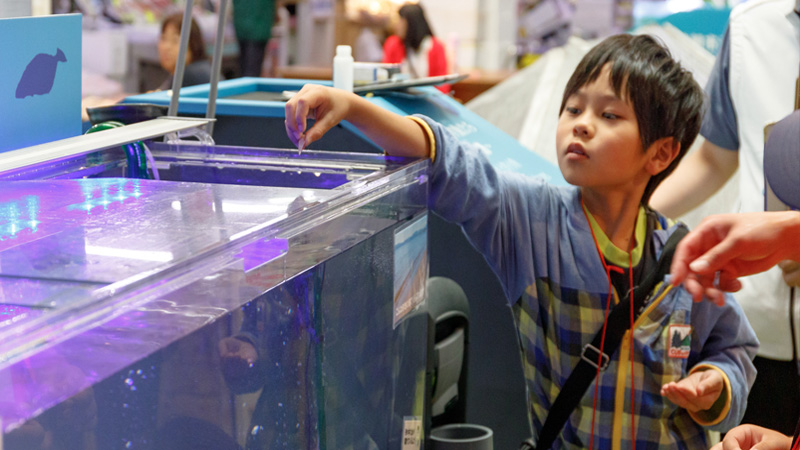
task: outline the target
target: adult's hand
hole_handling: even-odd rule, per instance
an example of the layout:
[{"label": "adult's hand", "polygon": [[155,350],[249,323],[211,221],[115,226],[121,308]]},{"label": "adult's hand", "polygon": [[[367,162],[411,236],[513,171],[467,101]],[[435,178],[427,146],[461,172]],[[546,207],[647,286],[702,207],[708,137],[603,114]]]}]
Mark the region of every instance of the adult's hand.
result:
[{"label": "adult's hand", "polygon": [[697,302],[706,297],[718,303],[723,301],[723,291],[734,292],[742,287],[737,278],[765,271],[783,260],[800,260],[800,211],[775,212],[715,215],[707,218],[693,231],[682,240],[677,249],[671,266],[672,284],[683,284]]},{"label": "adult's hand", "polygon": [[782,269],[784,281],[790,286],[795,287],[800,287],[800,262],[789,260],[784,260],[777,264]]},{"label": "adult's hand", "polygon": [[791,446],[792,438],[776,431],[750,424],[745,424],[734,428],[727,433],[722,441],[711,448],[711,450],[748,450],[752,449],[763,450],[790,450]]}]

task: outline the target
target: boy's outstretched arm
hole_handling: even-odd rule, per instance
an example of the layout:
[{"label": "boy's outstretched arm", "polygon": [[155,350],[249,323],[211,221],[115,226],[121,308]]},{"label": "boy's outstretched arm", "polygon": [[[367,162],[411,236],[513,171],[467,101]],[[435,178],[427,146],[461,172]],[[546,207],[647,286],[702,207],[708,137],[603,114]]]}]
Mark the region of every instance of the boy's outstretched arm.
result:
[{"label": "boy's outstretched arm", "polygon": [[[286,131],[293,143],[301,150],[320,138],[334,126],[343,120],[347,120],[390,155],[412,157],[429,157],[430,151],[427,134],[419,124],[413,120],[398,115],[376,105],[357,95],[341,90],[319,85],[307,84],[287,102],[285,107]],[[307,119],[315,119],[314,125],[307,129]]]}]

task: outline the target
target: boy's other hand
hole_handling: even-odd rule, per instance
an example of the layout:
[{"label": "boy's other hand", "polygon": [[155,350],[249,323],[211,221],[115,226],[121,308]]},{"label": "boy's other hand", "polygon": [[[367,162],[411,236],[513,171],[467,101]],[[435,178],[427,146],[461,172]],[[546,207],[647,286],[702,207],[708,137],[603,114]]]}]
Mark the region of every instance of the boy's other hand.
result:
[{"label": "boy's other hand", "polygon": [[677,382],[671,382],[662,386],[661,391],[661,395],[665,397],[677,405],[691,412],[696,412],[709,409],[716,401],[724,388],[724,381],[722,375],[716,370],[705,370],[698,371]]},{"label": "boy's other hand", "polygon": [[[301,151],[310,144],[319,139],[328,131],[346,117],[349,110],[350,103],[346,100],[354,94],[324,86],[312,84],[307,84],[285,104],[285,125],[288,136],[294,145]],[[307,119],[315,119],[315,124],[307,130]]]},{"label": "boy's other hand", "polygon": [[791,446],[792,438],[776,431],[750,424],[746,424],[734,428],[726,434],[723,440],[711,448],[711,450],[747,450],[751,449],[766,450],[789,450]]}]

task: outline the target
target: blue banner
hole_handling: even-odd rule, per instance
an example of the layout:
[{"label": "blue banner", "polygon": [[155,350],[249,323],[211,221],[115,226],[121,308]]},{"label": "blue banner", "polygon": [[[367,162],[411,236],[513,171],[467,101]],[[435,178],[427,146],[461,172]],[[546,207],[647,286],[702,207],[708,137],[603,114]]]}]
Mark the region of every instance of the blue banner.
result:
[{"label": "blue banner", "polygon": [[72,14],[6,19],[0,19],[0,60],[0,152],[7,151],[79,135],[81,131],[81,14]]}]

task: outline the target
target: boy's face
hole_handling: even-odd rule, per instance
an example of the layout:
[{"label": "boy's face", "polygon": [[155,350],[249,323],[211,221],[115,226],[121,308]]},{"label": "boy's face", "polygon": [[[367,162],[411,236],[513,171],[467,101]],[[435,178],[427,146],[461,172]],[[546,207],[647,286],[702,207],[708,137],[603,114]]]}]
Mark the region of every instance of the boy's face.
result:
[{"label": "boy's face", "polygon": [[610,70],[607,65],[595,81],[582,87],[566,101],[564,110],[559,117],[556,140],[558,164],[567,182],[574,185],[603,191],[612,190],[631,192],[643,182],[645,186],[651,175],[645,170],[647,155],[642,148],[637,119],[631,104],[615,95],[610,79]]}]

